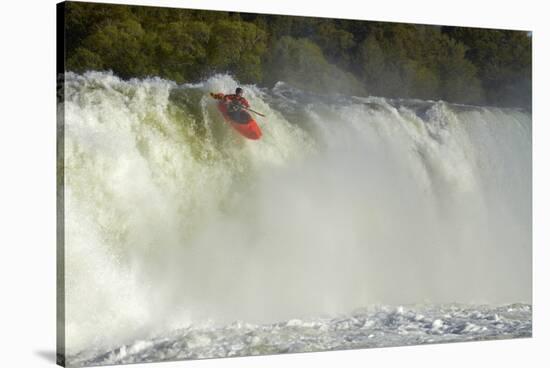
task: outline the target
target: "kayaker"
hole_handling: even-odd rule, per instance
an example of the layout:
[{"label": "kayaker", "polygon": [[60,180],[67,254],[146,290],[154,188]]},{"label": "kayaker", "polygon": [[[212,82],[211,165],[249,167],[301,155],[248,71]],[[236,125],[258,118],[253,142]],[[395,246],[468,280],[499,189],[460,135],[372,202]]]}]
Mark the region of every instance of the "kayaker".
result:
[{"label": "kayaker", "polygon": [[210,96],[218,101],[217,106],[218,110],[222,113],[224,120],[231,124],[240,134],[250,139],[259,139],[262,135],[257,123],[252,117],[249,112],[265,117],[265,115],[259,112],[252,110],[248,101],[243,96],[244,92],[242,88],[236,88],[235,94],[225,95],[222,93],[216,93],[210,92]]},{"label": "kayaker", "polygon": [[231,94],[225,95],[221,93],[216,94],[212,93],[210,95],[214,98],[222,101],[225,105],[227,109],[227,113],[235,122],[240,123],[247,123],[250,119],[250,115],[243,110],[247,110],[251,107],[249,103],[243,96],[244,92],[242,88],[238,87],[235,91],[235,94]]},{"label": "kayaker", "polygon": [[241,111],[244,107],[244,109],[250,108],[250,104],[243,96],[244,92],[242,88],[237,87],[234,94],[224,95],[223,101],[227,107],[229,112]]}]

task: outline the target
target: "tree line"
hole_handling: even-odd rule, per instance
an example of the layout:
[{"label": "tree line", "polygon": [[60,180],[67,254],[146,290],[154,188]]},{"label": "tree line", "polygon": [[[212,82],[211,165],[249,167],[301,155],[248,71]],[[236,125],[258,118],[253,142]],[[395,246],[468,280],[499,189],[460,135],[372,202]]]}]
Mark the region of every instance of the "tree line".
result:
[{"label": "tree line", "polygon": [[527,32],[519,31],[455,27],[289,16],[104,4],[67,2],[65,13],[66,69],[72,71],[111,70],[122,78],[157,76],[179,82],[195,82],[217,73],[231,73],[241,82],[269,86],[278,81],[284,81],[297,87],[320,93],[340,93],[401,98],[438,99],[459,103],[525,107],[531,107],[531,37]]}]

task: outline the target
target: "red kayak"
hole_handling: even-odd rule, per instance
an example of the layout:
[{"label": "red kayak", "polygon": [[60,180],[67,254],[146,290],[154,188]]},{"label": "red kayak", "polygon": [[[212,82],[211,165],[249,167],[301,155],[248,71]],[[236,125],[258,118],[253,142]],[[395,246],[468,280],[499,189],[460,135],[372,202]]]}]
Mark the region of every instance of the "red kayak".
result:
[{"label": "red kayak", "polygon": [[[256,140],[260,139],[262,134],[260,129],[257,123],[247,111],[242,109],[237,111],[228,111],[226,104],[221,101],[217,105],[218,109],[222,114],[226,122],[227,122],[243,136],[249,139]],[[215,95],[217,97],[211,96],[215,98],[219,97]]]}]

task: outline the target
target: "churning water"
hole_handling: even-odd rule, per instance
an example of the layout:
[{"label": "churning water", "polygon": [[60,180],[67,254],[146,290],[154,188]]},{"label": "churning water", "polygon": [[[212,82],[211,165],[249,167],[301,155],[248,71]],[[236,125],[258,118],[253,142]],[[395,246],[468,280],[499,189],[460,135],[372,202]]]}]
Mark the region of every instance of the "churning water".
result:
[{"label": "churning water", "polygon": [[[238,83],[228,75],[218,75],[200,84],[182,85],[159,79],[124,81],[109,73],[66,74],[64,112],[66,344],[74,364],[99,364],[378,346],[488,338],[531,336],[531,113],[522,110],[453,105],[443,102],[312,95],[279,82],[272,90],[244,85],[245,93],[253,108],[268,116],[257,120],[264,135],[260,141],[247,141],[222,120],[208,91],[231,93]],[[337,333],[340,320],[348,322],[347,334]],[[312,344],[296,338],[310,335]]]}]

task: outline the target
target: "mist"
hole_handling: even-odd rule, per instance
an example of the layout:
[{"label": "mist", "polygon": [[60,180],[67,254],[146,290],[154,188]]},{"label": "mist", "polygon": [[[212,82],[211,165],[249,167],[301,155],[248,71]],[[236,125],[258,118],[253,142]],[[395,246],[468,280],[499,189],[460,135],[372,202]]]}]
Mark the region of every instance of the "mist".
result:
[{"label": "mist", "polygon": [[518,110],[456,106],[442,102],[396,101],[380,98],[348,98],[337,103],[308,101],[304,92],[280,85],[270,90],[245,85],[245,94],[254,107],[270,118],[259,122],[265,136],[258,142],[245,141],[224,124],[206,95],[207,91],[232,91],[238,83],[228,75],[218,75],[201,84],[179,85],[159,79],[123,81],[108,73],[87,73],[82,76],[69,73],[66,94],[66,226],[68,350],[76,352],[88,346],[116,344],[180,328],[189,324],[246,322],[261,323],[320,316],[332,316],[373,305],[433,304],[448,303],[495,304],[531,301],[531,115]]}]

